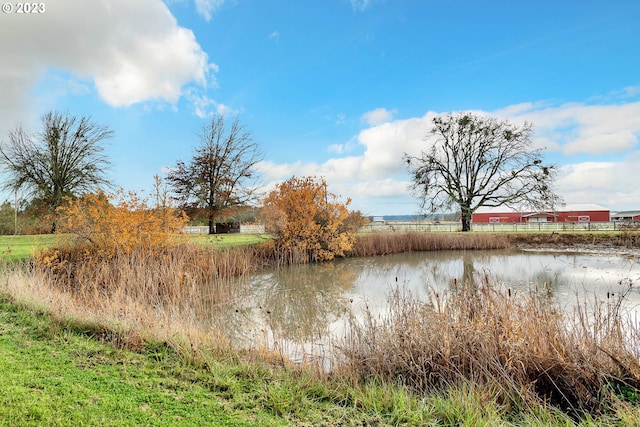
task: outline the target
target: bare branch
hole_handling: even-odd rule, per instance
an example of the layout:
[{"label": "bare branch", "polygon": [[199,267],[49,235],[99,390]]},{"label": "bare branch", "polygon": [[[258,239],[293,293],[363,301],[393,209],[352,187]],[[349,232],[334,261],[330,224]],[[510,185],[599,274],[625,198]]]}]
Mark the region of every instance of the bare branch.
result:
[{"label": "bare branch", "polygon": [[83,116],[78,118],[67,113],[49,112],[42,116],[42,130],[35,134],[30,134],[19,125],[9,133],[7,142],[0,145],[0,165],[9,176],[2,188],[14,190],[23,190],[30,196],[40,200],[52,210],[60,206],[65,197],[75,197],[84,192],[93,191],[102,186],[110,186],[105,177],[105,172],[110,164],[100,143],[112,137],[114,132],[105,126],[94,124],[89,117]]},{"label": "bare branch", "polygon": [[234,207],[243,206],[255,200],[255,192],[258,185],[256,166],[262,159],[262,155],[257,144],[253,142],[251,134],[242,127],[237,118],[227,127],[223,116],[217,115],[204,127],[199,135],[201,143],[188,165],[180,160],[167,178],[182,207],[188,210],[203,209],[207,212],[210,233],[214,233],[213,224],[214,220]]},{"label": "bare branch", "polygon": [[526,206],[540,208],[552,208],[560,199],[551,189],[556,173],[556,167],[542,163],[542,151],[531,148],[532,125],[528,123],[518,127],[508,122],[488,117],[483,117],[470,113],[461,113],[456,115],[448,115],[434,118],[431,134],[434,142],[429,151],[422,153],[421,157],[404,156],[413,178],[413,188],[420,196],[423,208],[428,206],[431,212],[456,205],[460,208],[464,232],[470,230],[471,214],[481,206]]}]

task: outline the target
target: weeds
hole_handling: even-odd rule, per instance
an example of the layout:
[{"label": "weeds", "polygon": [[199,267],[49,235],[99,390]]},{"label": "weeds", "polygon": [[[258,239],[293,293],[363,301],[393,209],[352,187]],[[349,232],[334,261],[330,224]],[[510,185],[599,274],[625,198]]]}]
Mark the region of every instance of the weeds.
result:
[{"label": "weeds", "polygon": [[420,251],[461,250],[502,249],[510,247],[510,243],[506,235],[465,233],[461,234],[439,234],[410,232],[397,234],[381,233],[372,233],[358,236],[350,255],[355,257],[366,256],[386,255],[405,252]]},{"label": "weeds", "polygon": [[[624,310],[625,291],[603,301],[585,302],[568,316],[554,305],[546,288],[518,292],[485,279],[482,283],[457,285],[456,290],[446,294],[433,293],[429,303],[417,301],[399,289],[391,297],[389,313],[381,316],[368,311],[362,319],[352,318],[349,338],[338,346],[343,365],[334,372],[354,381],[350,392],[319,388],[310,396],[307,389],[289,391],[278,383],[267,384],[261,402],[274,415],[288,417],[308,404],[308,399],[331,400],[352,408],[368,407],[373,419],[392,417],[397,423],[423,423],[429,415],[444,423],[500,424],[507,414],[537,411],[548,403],[574,415],[621,412],[611,417],[630,417],[640,389],[640,329],[629,321]],[[242,295],[242,289],[230,287],[227,277],[248,274],[266,266],[279,265],[282,259],[268,243],[222,251],[184,243],[163,245],[105,255],[91,244],[56,247],[42,252],[35,262],[5,266],[2,292],[54,314],[58,318],[86,319],[85,333],[118,346],[145,350],[149,339],[162,342],[195,365],[215,366],[214,354],[237,360],[239,352],[231,347],[227,329],[215,325]],[[359,236],[351,256],[364,256],[408,251],[505,248],[510,244],[504,236],[467,234],[435,235],[411,233]],[[392,390],[412,390],[411,396],[400,391],[390,397],[381,395],[379,389],[369,387],[373,380]],[[422,407],[412,398],[416,396],[432,397]],[[156,358],[165,358],[164,347],[153,349]],[[218,379],[215,387],[223,391],[229,387]],[[274,356],[264,347],[262,355],[265,361]],[[280,367],[287,366],[282,357],[274,357]],[[404,404],[408,409],[406,416],[399,410]],[[629,281],[627,293],[634,287]]]},{"label": "weeds", "polygon": [[376,377],[391,382],[402,384],[419,393],[430,393],[449,388],[459,389],[469,384],[491,392],[494,402],[509,407],[534,406],[546,401],[572,414],[596,413],[607,408],[613,398],[602,393],[607,387],[613,387],[618,398],[633,399],[640,388],[640,367],[637,362],[640,345],[636,325],[628,322],[620,304],[597,305],[595,311],[587,312],[583,307],[574,317],[566,316],[554,305],[546,289],[535,289],[528,292],[517,293],[505,287],[485,282],[477,284],[464,283],[454,292],[444,295],[434,294],[428,303],[420,302],[398,289],[390,297],[391,309],[387,315],[376,316],[369,310],[361,320],[352,318],[350,334],[340,348],[347,370],[362,378]]}]

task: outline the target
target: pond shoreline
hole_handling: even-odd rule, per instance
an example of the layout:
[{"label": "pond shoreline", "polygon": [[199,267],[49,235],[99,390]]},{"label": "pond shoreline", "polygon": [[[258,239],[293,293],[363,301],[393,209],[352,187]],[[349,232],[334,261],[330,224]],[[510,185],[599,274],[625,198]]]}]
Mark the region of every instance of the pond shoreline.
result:
[{"label": "pond shoreline", "polygon": [[560,245],[547,245],[547,246],[519,244],[514,246],[513,248],[528,252],[539,252],[574,253],[593,254],[614,255],[635,257],[640,259],[640,248],[632,248],[612,247],[597,245],[586,245],[586,244],[570,246]]},{"label": "pond shoreline", "polygon": [[550,234],[523,235],[515,234],[510,234],[508,237],[513,248],[526,251],[545,252],[582,253],[614,255],[640,257],[640,233],[599,234],[595,233],[566,234],[552,233]]}]

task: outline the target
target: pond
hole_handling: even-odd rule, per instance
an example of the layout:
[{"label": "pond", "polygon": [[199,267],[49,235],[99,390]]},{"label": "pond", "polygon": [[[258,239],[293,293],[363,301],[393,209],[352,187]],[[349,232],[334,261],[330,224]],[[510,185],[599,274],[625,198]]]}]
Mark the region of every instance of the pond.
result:
[{"label": "pond", "polygon": [[388,297],[393,288],[400,287],[416,298],[425,299],[433,292],[445,292],[470,279],[503,284],[515,290],[525,290],[533,286],[547,287],[558,305],[568,309],[580,299],[597,297],[600,301],[631,288],[625,301],[633,308],[640,303],[640,292],[635,288],[640,282],[640,258],[630,256],[574,253],[530,252],[515,250],[492,251],[455,251],[421,252],[375,257],[346,259],[328,263],[298,266],[268,271],[238,280],[233,285],[244,290],[231,306],[214,310],[217,314],[209,319],[224,331],[232,331],[231,339],[240,346],[251,347],[263,342],[296,360],[326,357],[332,340],[345,335],[348,315],[358,316],[365,307],[375,314],[388,309]]}]

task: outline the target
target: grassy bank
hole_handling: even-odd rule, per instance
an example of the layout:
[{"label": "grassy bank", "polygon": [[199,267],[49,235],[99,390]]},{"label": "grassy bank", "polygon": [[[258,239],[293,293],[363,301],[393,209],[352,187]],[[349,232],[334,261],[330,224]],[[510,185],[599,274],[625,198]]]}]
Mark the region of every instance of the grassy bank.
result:
[{"label": "grassy bank", "polygon": [[510,241],[506,235],[496,234],[466,233],[424,233],[410,232],[408,233],[372,233],[359,235],[350,255],[355,257],[385,255],[397,253],[423,251],[504,249],[510,247]]},{"label": "grassy bank", "polygon": [[605,232],[589,232],[571,233],[565,232],[559,233],[555,232],[551,233],[504,233],[505,237],[509,240],[511,246],[519,246],[523,245],[530,246],[549,246],[570,247],[580,245],[590,245],[605,248],[615,247],[632,248],[640,248],[640,231],[617,232],[607,231]]},{"label": "grassy bank", "polygon": [[[228,285],[227,277],[251,273],[269,264],[269,257],[259,245],[239,244],[229,251],[210,248],[216,241],[200,245],[181,244],[144,253],[135,252],[106,258],[82,248],[59,248],[36,263],[9,263],[0,268],[1,311],[2,323],[0,370],[13,373],[0,390],[16,388],[16,392],[2,396],[7,417],[14,425],[33,412],[43,421],[30,424],[65,425],[62,418],[71,416],[87,424],[105,424],[91,417],[94,401],[108,405],[97,413],[105,416],[121,398],[134,418],[153,426],[162,406],[151,405],[160,398],[148,391],[168,394],[174,405],[183,405],[157,425],[182,424],[181,413],[209,396],[213,403],[205,410],[220,415],[220,419],[201,418],[203,424],[321,425],[627,425],[640,417],[637,407],[640,384],[640,330],[622,318],[618,301],[594,302],[596,316],[578,311],[573,318],[565,318],[542,293],[519,294],[487,282],[455,290],[449,295],[435,295],[425,304],[397,295],[391,301],[392,312],[384,318],[371,315],[353,323],[348,339],[337,345],[342,359],[329,376],[319,372],[316,366],[292,366],[262,342],[243,352],[233,347],[225,334],[233,325],[225,323],[243,298],[241,287]],[[390,233],[360,237],[352,255],[365,256],[407,251],[504,248],[514,243],[505,235]],[[142,388],[115,389],[115,394],[99,399],[108,390],[95,388],[83,375],[93,375],[96,383],[125,383],[133,378]],[[96,362],[74,344],[92,337],[112,346],[99,349]],[[77,408],[59,418],[53,418],[59,404]],[[119,366],[96,378],[104,365]],[[39,365],[55,374],[37,376]],[[81,356],[66,372],[64,362]],[[201,423],[198,418],[185,419],[184,425]],[[31,393],[40,393],[43,398],[32,403]],[[112,425],[128,425],[124,417]],[[137,372],[124,370],[129,365],[138,367]],[[23,377],[19,366],[30,366]],[[155,376],[164,371],[164,380]]]},{"label": "grassy bank", "polygon": [[616,418],[591,419],[577,423],[558,411],[535,405],[517,413],[498,403],[488,389],[482,390],[467,386],[455,389],[445,387],[435,393],[418,396],[401,387],[375,380],[356,382],[350,377],[325,378],[312,369],[286,367],[252,358],[213,357],[201,352],[195,357],[186,358],[162,343],[150,341],[143,344],[135,351],[102,343],[106,331],[100,326],[71,320],[57,319],[9,301],[5,295],[0,298],[0,370],[0,421],[6,426],[66,426],[89,425],[114,426],[188,426],[192,425],[241,426],[323,426],[471,425],[476,426],[559,425],[628,425],[634,412],[625,412]]},{"label": "grassy bank", "polygon": [[[34,313],[4,299],[0,301],[0,370],[0,424],[10,426],[66,426],[89,425],[112,426],[177,426],[181,425],[252,426],[320,425],[362,425],[368,423],[394,423],[394,417],[420,417],[420,412],[377,415],[375,406],[363,409],[350,400],[349,394],[333,389],[331,384],[317,380],[311,372],[283,368],[255,360],[248,362],[217,359],[204,355],[190,360],[158,342],[146,342],[136,352],[107,345],[96,340],[104,332],[100,327],[68,321],[57,321],[45,315]],[[412,403],[418,408],[417,400]]]}]

